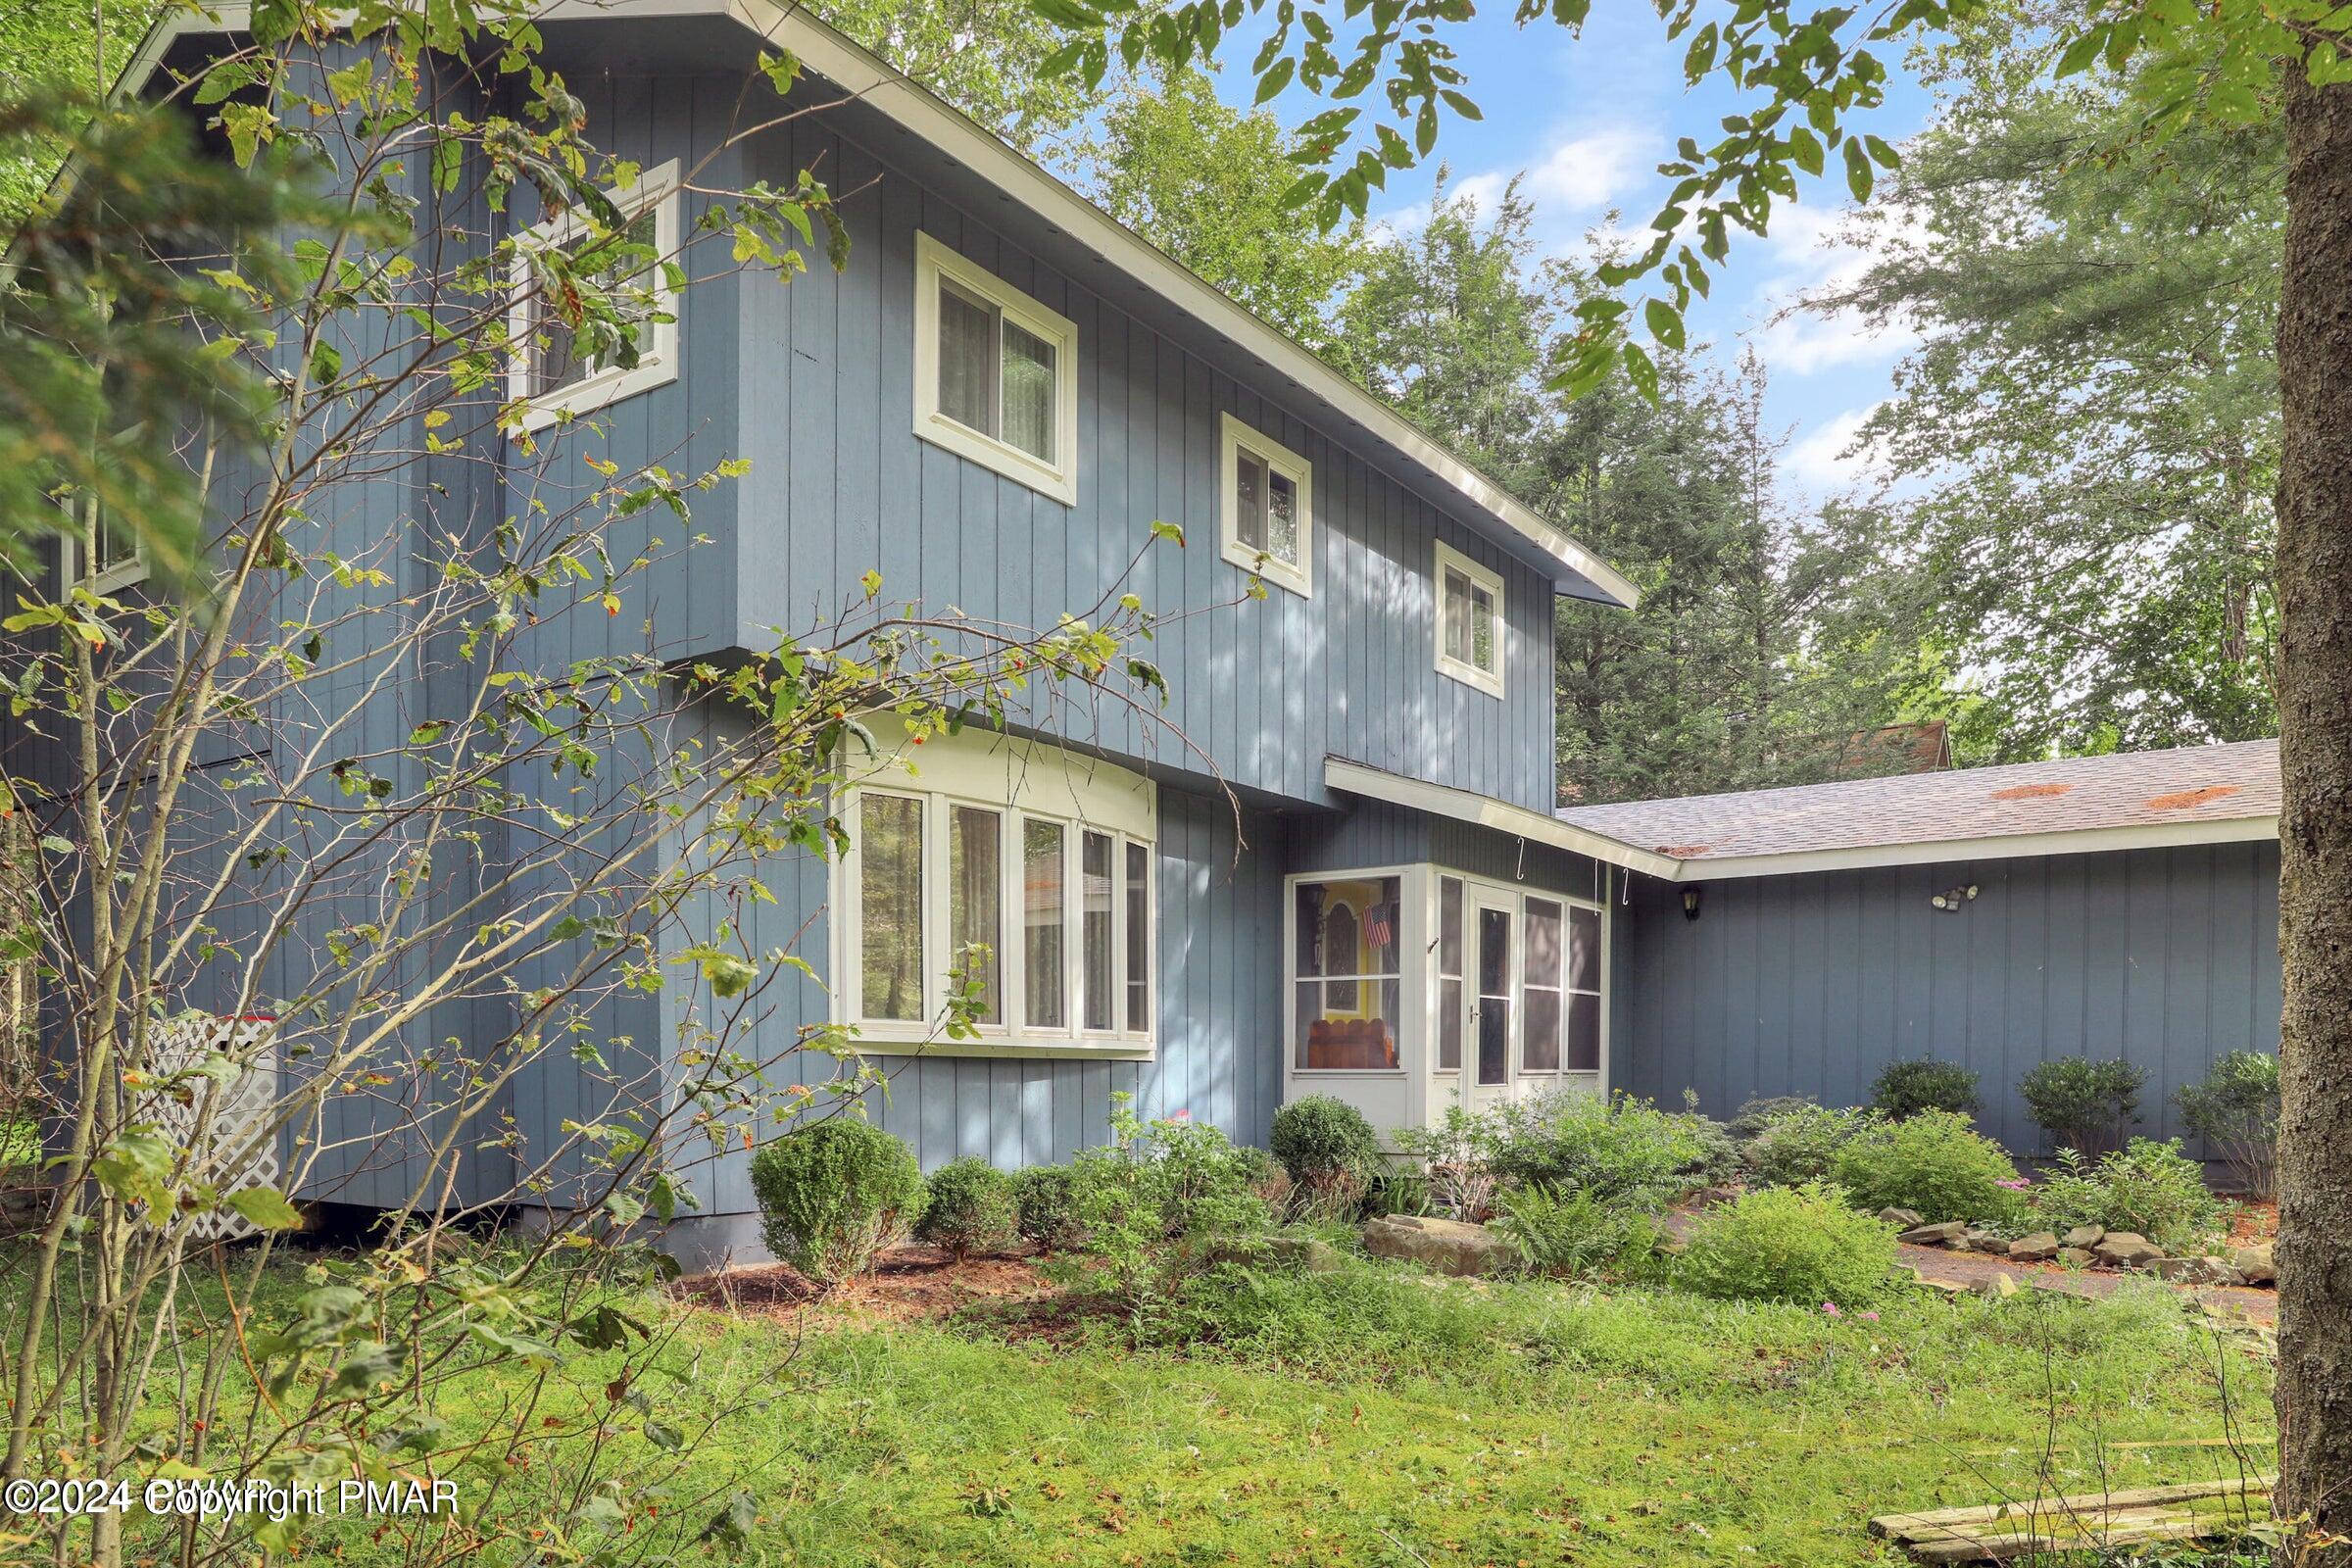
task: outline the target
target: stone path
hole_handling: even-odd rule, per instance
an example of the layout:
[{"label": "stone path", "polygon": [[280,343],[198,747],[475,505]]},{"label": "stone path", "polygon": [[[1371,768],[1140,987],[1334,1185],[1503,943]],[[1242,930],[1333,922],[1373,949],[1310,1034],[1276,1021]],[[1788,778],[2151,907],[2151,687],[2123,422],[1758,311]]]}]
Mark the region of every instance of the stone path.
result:
[{"label": "stone path", "polygon": [[[1972,1287],[2005,1272],[2020,1285],[2094,1298],[2112,1295],[2127,1278],[2146,1281],[2152,1277],[2107,1271],[2070,1270],[2054,1264],[2027,1263],[1983,1253],[1959,1253],[1936,1248],[1897,1244],[1898,1260],[1902,1266],[1915,1269],[1928,1280]],[[2277,1322],[2276,1292],[2238,1287],[2171,1287],[2192,1297],[2202,1304],[2232,1312],[2242,1311],[2251,1322],[2268,1326]]]}]

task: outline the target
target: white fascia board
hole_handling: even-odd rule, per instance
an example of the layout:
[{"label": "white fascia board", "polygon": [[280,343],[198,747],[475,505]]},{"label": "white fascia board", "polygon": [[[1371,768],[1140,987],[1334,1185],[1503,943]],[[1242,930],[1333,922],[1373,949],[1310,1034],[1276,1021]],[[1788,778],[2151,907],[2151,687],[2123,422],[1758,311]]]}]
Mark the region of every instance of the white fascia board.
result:
[{"label": "white fascia board", "polygon": [[1544,813],[1462,789],[1410,778],[1331,756],[1325,760],[1324,781],[1326,788],[1489,828],[1672,881],[1681,862],[1568,824]]},{"label": "white fascia board", "polygon": [[1668,880],[1691,882],[1914,864],[1925,864],[2276,840],[2278,829],[2276,815],[2042,832],[1914,843],[1674,860],[1676,871]]}]

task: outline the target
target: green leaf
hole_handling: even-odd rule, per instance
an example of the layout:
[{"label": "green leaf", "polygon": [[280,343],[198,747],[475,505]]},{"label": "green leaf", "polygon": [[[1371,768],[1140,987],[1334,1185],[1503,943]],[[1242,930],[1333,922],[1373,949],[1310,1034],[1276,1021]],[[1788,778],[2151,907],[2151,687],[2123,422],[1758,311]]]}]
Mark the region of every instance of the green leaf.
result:
[{"label": "green leaf", "polygon": [[322,386],[329,385],[339,376],[342,367],[342,358],[339,351],[333,345],[322,340],[315,345],[310,360],[310,368],[313,379]]},{"label": "green leaf", "polygon": [[1462,93],[1451,89],[1441,89],[1440,96],[1462,119],[1474,122],[1483,121],[1483,114],[1475,103]]},{"label": "green leaf", "polygon": [[1296,72],[1296,60],[1286,55],[1259,77],[1255,93],[1254,104],[1263,105],[1278,95],[1291,83]]},{"label": "green leaf", "polygon": [[1821,175],[1825,169],[1825,150],[1820,140],[1812,131],[1801,126],[1790,128],[1787,139],[1792,158],[1799,168],[1809,175]]},{"label": "green leaf", "polygon": [[1103,26],[1103,17],[1074,0],[1031,0],[1032,8],[1044,20],[1068,29],[1097,32]]},{"label": "green leaf", "polygon": [[1685,347],[1685,326],[1682,314],[1666,302],[1654,298],[1645,302],[1643,310],[1644,320],[1652,336],[1666,348],[1679,351]]},{"label": "green leaf", "polygon": [[2071,41],[2062,52],[2052,74],[2060,80],[2085,70],[2099,58],[2106,42],[2107,24],[2101,24],[2093,26]]},{"label": "green leaf", "polygon": [[302,1218],[298,1210],[283,1195],[272,1189],[257,1187],[231,1194],[223,1200],[223,1204],[260,1229],[271,1231],[291,1231],[301,1228]]},{"label": "green leaf", "polygon": [[1623,346],[1622,357],[1629,377],[1643,398],[1654,405],[1659,401],[1659,375],[1655,361],[1637,343],[1629,341]]},{"label": "green leaf", "polygon": [[1857,201],[1868,201],[1875,184],[1875,172],[1861,142],[1856,139],[1848,139],[1844,144],[1844,155],[1849,188]]}]

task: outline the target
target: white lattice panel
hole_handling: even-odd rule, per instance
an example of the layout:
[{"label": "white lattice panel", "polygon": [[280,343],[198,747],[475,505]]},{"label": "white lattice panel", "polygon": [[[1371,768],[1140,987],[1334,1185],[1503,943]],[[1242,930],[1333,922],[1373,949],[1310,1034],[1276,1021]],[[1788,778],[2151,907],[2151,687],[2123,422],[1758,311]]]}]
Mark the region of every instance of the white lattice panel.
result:
[{"label": "white lattice panel", "polygon": [[[283,1173],[277,1139],[270,1124],[278,1097],[278,1071],[272,1036],[273,1019],[221,1019],[192,1014],[157,1025],[150,1036],[149,1067],[158,1078],[182,1072],[219,1054],[245,1069],[225,1083],[201,1074],[187,1079],[188,1100],[165,1093],[151,1094],[140,1106],[139,1119],[156,1124],[176,1146],[189,1147],[201,1124],[206,1134],[190,1159],[189,1180],[213,1185],[223,1196],[257,1187],[276,1187]],[[258,1234],[257,1227],[232,1209],[220,1208],[191,1217],[191,1234],[204,1240],[232,1239]]]}]

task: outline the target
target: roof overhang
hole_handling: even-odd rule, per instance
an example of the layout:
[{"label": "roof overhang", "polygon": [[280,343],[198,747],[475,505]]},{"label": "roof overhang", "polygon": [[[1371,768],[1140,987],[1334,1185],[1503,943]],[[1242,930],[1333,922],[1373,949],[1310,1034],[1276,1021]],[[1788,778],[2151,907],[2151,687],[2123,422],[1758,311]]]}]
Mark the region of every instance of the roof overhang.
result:
[{"label": "roof overhang", "polygon": [[[1640,590],[1615,567],[1332,368],[1123,225],[1002,139],[789,0],[550,0],[537,19],[546,24],[702,18],[729,20],[767,43],[791,52],[810,71],[959,163],[1010,200],[1039,216],[1396,454],[1412,474],[1391,474],[1491,520],[1518,553],[1544,566],[1558,594],[1630,609],[1639,604]],[[139,92],[175,39],[191,33],[240,31],[250,16],[247,0],[226,0],[199,11],[175,10],[151,28],[116,89],[120,93]]]},{"label": "roof overhang", "polygon": [[1681,863],[1669,857],[1636,848],[1589,830],[1577,828],[1544,813],[1469,791],[1402,776],[1336,757],[1326,758],[1324,779],[1327,789],[1457,820],[1557,848],[1608,863],[1672,880]]}]

